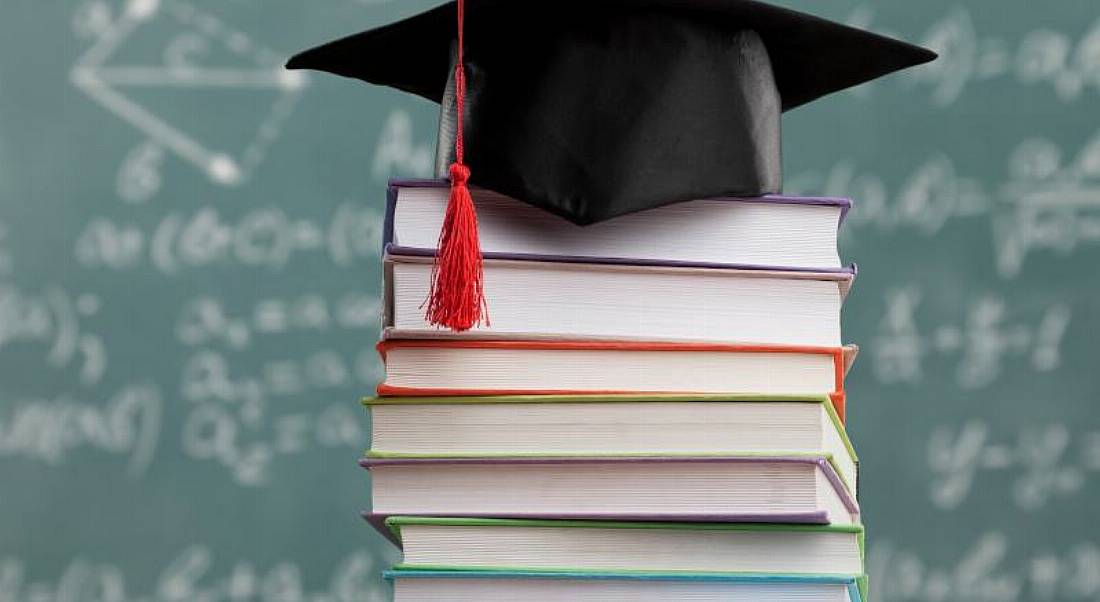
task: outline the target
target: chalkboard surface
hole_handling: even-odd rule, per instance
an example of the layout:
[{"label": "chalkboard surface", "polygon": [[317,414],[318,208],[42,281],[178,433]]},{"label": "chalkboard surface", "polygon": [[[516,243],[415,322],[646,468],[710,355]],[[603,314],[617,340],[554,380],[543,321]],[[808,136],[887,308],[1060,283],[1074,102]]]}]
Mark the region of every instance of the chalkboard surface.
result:
[{"label": "chalkboard surface", "polygon": [[[354,462],[367,444],[367,418],[355,401],[376,383],[380,220],[386,178],[427,174],[432,162],[435,108],[426,102],[348,81],[281,71],[285,56],[310,44],[418,12],[430,2],[367,0],[300,2],[153,0],[57,2],[6,0],[0,7],[0,601],[344,601],[389,599],[378,573],[396,553],[357,518],[367,501],[368,480]],[[861,276],[845,309],[846,338],[865,349],[850,378],[851,431],[861,456],[873,600],[1096,600],[1100,595],[1100,410],[1100,269],[1100,9],[1093,0],[869,2],[790,0],[783,4],[930,45],[942,53],[941,61],[793,111],[784,121],[787,191],[853,197],[856,203],[843,234],[844,258],[861,263]]]}]

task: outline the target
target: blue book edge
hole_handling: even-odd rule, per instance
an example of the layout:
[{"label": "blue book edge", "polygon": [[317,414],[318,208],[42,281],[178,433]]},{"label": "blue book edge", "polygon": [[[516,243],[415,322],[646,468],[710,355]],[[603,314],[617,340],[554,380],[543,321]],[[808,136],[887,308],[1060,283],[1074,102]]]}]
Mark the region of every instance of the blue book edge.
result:
[{"label": "blue book edge", "polygon": [[845,575],[771,574],[662,573],[566,572],[468,570],[407,570],[397,569],[384,572],[384,578],[390,581],[401,578],[519,579],[590,580],[663,581],[774,584],[814,584],[843,585],[847,588],[852,602],[864,602],[864,576]]}]

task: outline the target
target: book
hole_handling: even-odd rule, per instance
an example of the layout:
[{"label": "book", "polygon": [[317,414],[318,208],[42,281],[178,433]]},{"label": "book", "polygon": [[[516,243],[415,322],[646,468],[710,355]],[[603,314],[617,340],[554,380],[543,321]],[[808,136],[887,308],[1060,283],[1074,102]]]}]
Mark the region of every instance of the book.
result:
[{"label": "book", "polygon": [[[837,249],[837,231],[852,203],[842,198],[774,195],[752,198],[717,198],[676,203],[583,226],[505,196],[482,189],[470,189],[477,212],[480,244],[487,259],[508,258],[550,259],[558,262],[605,263],[625,262],[637,264],[742,267],[781,266],[791,270],[843,270]],[[446,180],[392,180],[388,189],[383,248],[387,253],[432,256],[436,250],[449,192]]]},{"label": "book", "polygon": [[431,257],[390,255],[385,259],[384,324],[392,337],[464,337],[697,341],[824,346],[841,346],[840,308],[854,278],[854,272],[805,272],[591,264],[491,259],[484,262],[485,288],[490,320],[462,333],[441,330],[428,322],[422,306],[430,291],[433,267]]},{"label": "book", "polygon": [[447,340],[385,339],[376,346],[384,363],[385,379],[376,389],[377,395],[412,396],[454,395],[672,393],[742,393],[768,395],[830,395],[842,419],[844,415],[843,379],[858,350],[854,347],[821,347],[638,342],[506,340]]},{"label": "book", "polygon": [[495,519],[456,519],[425,517],[390,517],[382,525],[403,550],[403,559],[397,568],[431,570],[612,571],[678,573],[776,573],[856,575],[864,573],[863,528],[857,525],[812,525],[509,520]]},{"label": "book", "polygon": [[449,457],[582,456],[633,456],[784,455],[806,453],[828,457],[851,492],[857,491],[857,457],[829,398],[744,395],[666,395],[652,396],[620,395],[610,396],[391,397],[366,399],[363,403],[371,409],[371,448],[367,456],[385,458]]},{"label": "book", "polygon": [[594,520],[621,520],[778,523],[859,524],[859,506],[828,458],[807,454],[786,456],[710,456],[706,457],[556,458],[521,457],[505,458],[366,458],[359,461],[371,474],[372,512],[379,515]]},{"label": "book", "polygon": [[394,602],[515,602],[520,600],[543,602],[665,602],[673,601],[714,602],[860,602],[865,601],[866,579],[860,576],[761,574],[746,575],[598,573],[572,572],[545,573],[514,571],[436,571],[392,570],[383,575],[394,583]]}]

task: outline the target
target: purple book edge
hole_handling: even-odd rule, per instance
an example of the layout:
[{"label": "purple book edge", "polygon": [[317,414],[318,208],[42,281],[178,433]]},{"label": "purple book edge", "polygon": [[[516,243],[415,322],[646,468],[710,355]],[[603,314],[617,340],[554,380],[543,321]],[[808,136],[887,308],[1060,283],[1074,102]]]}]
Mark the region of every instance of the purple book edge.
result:
[{"label": "purple book edge", "polygon": [[[837,268],[802,267],[749,264],[703,262],[630,258],[516,253],[483,252],[483,258],[491,260],[514,260],[559,263],[581,263],[586,264],[692,268],[811,273],[850,275],[853,279],[857,274],[858,270],[855,264]],[[384,248],[384,254],[401,256],[434,257],[437,252],[433,249],[408,247],[387,243]]]},{"label": "purple book edge", "polygon": [[[838,268],[799,267],[664,260],[607,257],[486,252],[482,255],[487,259],[541,261],[565,263],[593,263],[597,264],[711,268],[716,269],[736,269],[766,271],[811,272],[857,275],[856,264]],[[402,246],[393,243],[393,227],[398,189],[403,188],[439,188],[449,186],[449,181],[438,179],[391,179],[388,186],[383,231],[383,252],[388,254],[428,257],[435,257],[435,249]],[[843,222],[852,203],[849,199],[834,197],[801,197],[778,195],[767,195],[760,197],[724,197],[707,200],[727,200],[733,202],[838,206],[842,211],[838,226]]]},{"label": "purple book edge", "polygon": [[[639,458],[635,457],[607,458],[586,457],[582,458],[524,457],[500,458],[364,458],[359,460],[359,464],[368,470],[376,466],[431,465],[464,465],[468,464],[485,465],[542,464],[558,465],[579,464],[696,463],[777,463],[812,464],[822,471],[841,499],[848,511],[854,514],[860,514],[858,502],[853,498],[828,460],[820,456],[753,456],[747,457],[665,457]],[[575,514],[565,515],[523,514],[493,515],[431,514],[445,518],[460,518],[483,517],[500,518],[602,520],[688,522],[729,522],[802,523],[828,524],[825,511],[801,513],[777,513],[726,515],[716,514],[636,515],[626,516],[613,514]]]}]

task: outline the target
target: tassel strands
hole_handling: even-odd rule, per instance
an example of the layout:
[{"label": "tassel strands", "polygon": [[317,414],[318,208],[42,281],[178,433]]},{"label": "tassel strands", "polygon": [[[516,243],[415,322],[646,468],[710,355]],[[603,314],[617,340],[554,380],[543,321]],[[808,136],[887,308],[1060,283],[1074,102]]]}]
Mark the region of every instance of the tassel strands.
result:
[{"label": "tassel strands", "polygon": [[427,316],[430,323],[459,332],[468,330],[484,322],[488,324],[488,315],[483,286],[483,261],[478,242],[477,218],[467,184],[469,170],[463,164],[455,163],[450,167],[451,191],[432,276],[432,287],[428,303]]},{"label": "tassel strands", "polygon": [[484,290],[483,258],[480,247],[476,212],[468,186],[470,172],[464,161],[464,145],[463,130],[466,77],[464,66],[464,29],[465,11],[464,0],[457,0],[457,56],[455,76],[457,120],[455,142],[456,162],[450,166],[450,195],[433,268],[431,285],[426,314],[429,323],[458,332],[466,331],[484,322],[488,325],[488,313]]}]

